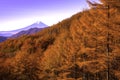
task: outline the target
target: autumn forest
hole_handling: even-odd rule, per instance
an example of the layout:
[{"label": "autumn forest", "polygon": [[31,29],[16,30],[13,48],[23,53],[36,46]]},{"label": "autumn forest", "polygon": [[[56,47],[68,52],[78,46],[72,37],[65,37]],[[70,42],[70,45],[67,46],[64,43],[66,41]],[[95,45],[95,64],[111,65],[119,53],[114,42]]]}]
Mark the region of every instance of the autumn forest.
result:
[{"label": "autumn forest", "polygon": [[92,6],[89,10],[84,10],[52,26],[46,28],[35,34],[29,35],[24,35],[20,37],[13,39],[9,39],[1,43],[0,44],[0,80],[120,80],[120,0],[100,0],[102,4],[96,4],[95,7],[93,3]]}]

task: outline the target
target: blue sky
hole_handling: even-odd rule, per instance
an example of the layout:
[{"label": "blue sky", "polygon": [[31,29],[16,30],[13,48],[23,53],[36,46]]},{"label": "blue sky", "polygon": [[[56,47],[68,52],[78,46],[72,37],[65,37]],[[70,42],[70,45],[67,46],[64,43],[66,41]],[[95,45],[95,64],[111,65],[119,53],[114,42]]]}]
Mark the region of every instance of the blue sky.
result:
[{"label": "blue sky", "polygon": [[42,21],[44,23],[48,25],[52,25],[55,24],[60,21],[71,16],[76,13],[81,11],[87,8],[88,6],[86,2],[86,0],[0,0],[0,31],[4,31],[13,30],[25,27],[32,24],[33,23],[38,21]]}]

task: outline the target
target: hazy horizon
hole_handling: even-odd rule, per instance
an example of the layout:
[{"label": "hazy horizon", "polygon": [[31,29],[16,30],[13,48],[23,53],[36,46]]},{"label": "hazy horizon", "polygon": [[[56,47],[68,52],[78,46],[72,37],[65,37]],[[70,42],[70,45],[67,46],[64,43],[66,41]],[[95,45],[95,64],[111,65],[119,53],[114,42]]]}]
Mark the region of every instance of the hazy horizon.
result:
[{"label": "hazy horizon", "polygon": [[[75,0],[77,1],[73,0],[16,0],[18,1],[14,0],[1,0],[0,3],[0,12],[1,10],[0,19],[0,31],[6,31],[13,30],[25,27],[38,21],[40,21],[44,23],[49,26],[50,26],[59,22],[64,19],[69,17],[76,13],[88,8],[88,6],[86,2],[86,0]],[[95,1],[97,0],[93,0]]]}]

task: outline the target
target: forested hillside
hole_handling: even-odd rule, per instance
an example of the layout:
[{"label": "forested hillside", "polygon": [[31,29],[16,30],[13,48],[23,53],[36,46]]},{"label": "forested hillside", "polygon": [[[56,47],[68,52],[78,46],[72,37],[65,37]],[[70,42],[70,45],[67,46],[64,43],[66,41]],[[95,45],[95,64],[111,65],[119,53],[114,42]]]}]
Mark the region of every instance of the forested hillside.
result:
[{"label": "forested hillside", "polygon": [[46,28],[35,34],[27,36],[22,36],[16,39],[9,39],[6,41],[2,43],[0,43],[0,80],[120,80],[120,26],[120,1],[118,0],[102,0],[100,1],[104,4],[100,4],[88,10],[85,10],[76,14],[71,17],[60,22],[50,27]]}]

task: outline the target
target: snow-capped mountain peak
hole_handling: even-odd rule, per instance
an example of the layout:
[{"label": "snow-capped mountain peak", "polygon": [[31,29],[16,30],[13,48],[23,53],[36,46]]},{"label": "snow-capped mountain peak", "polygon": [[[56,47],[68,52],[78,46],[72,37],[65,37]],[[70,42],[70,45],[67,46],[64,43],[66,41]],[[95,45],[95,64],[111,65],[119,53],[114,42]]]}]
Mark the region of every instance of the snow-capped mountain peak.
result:
[{"label": "snow-capped mountain peak", "polygon": [[9,31],[0,31],[0,36],[10,37],[11,36],[19,32],[28,30],[32,28],[44,28],[49,26],[40,21],[38,21],[26,27],[20,29]]}]

